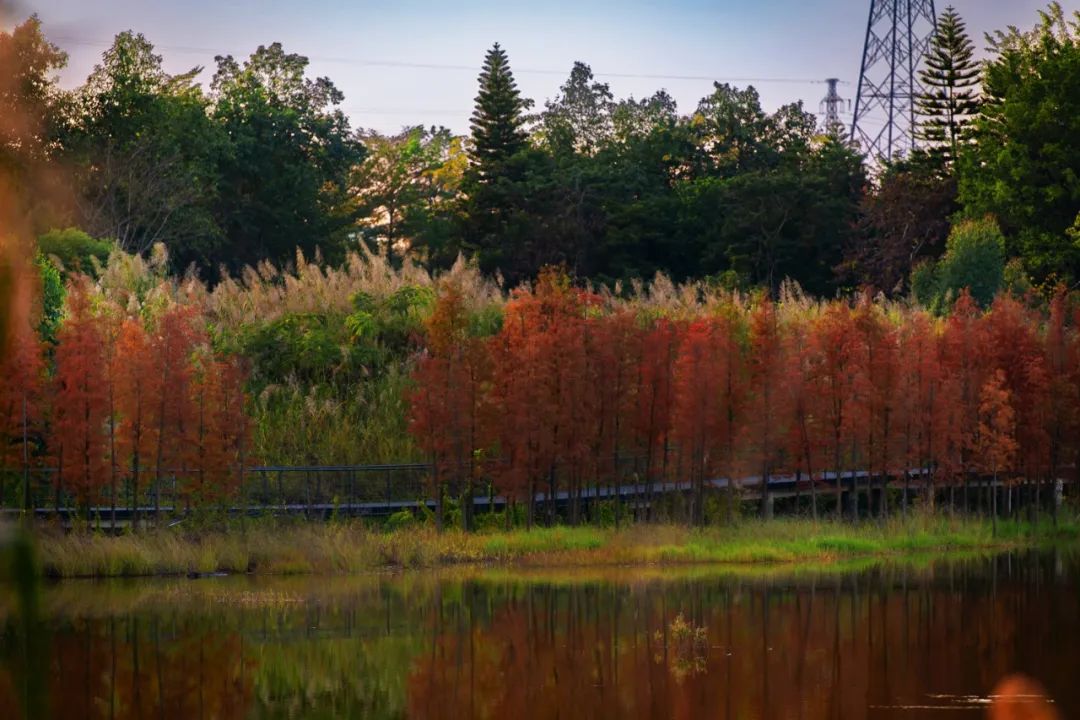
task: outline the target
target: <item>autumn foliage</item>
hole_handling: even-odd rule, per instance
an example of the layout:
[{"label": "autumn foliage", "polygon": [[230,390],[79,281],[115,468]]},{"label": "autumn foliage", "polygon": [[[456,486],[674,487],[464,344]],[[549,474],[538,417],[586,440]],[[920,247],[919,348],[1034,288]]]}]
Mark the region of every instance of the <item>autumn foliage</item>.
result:
[{"label": "autumn foliage", "polygon": [[435,463],[439,482],[489,476],[495,490],[526,506],[526,521],[552,519],[556,511],[572,522],[580,519],[585,498],[613,499],[617,487],[628,504],[654,513],[656,505],[642,502],[667,483],[682,483],[673,512],[696,524],[733,515],[742,493],[765,477],[795,479],[795,491],[813,514],[827,511],[852,517],[907,511],[909,503],[946,504],[951,510],[1006,507],[1014,512],[1022,497],[1037,504],[1049,498],[1047,484],[1075,473],[1080,340],[1063,292],[1042,310],[1033,302],[1002,295],[984,312],[964,293],[946,319],[917,308],[887,304],[869,297],[815,303],[792,291],[779,299],[712,292],[662,309],[575,287],[565,276],[549,271],[533,287],[517,289],[507,303],[500,332],[483,340],[469,335],[460,298],[452,288],[442,290],[430,327],[429,349],[413,371],[412,434]]},{"label": "autumn foliage", "polygon": [[[252,430],[246,409],[246,371],[241,360],[213,351],[206,329],[206,321],[197,305],[175,297],[134,311],[97,291],[86,277],[75,276],[69,285],[63,319],[54,346],[43,346],[29,323],[16,327],[15,341],[0,367],[0,478],[17,477],[21,504],[42,506],[47,500],[42,482],[30,483],[30,477],[46,473],[56,505],[131,507],[136,511],[150,503],[156,506],[163,489],[170,498],[181,498],[187,506],[212,504],[238,495]],[[0,497],[12,495],[0,483]]]},{"label": "autumn foliage", "polygon": [[[434,305],[423,315],[423,350],[412,356],[407,419],[412,442],[429,466],[427,493],[442,524],[447,507],[456,508],[465,527],[475,527],[474,506],[461,498],[501,496],[526,524],[585,520],[609,511],[615,520],[667,518],[699,523],[734,519],[748,495],[760,498],[762,515],[770,514],[775,498],[760,492],[762,478],[784,481],[797,511],[859,518],[908,511],[912,503],[1014,515],[1020,508],[1052,507],[1054,481],[1074,478],[1080,451],[1080,316],[1065,291],[1048,301],[1002,295],[984,310],[962,293],[946,317],[864,296],[818,303],[789,288],[775,299],[692,286],[657,286],[621,294],[578,286],[558,271],[545,271],[535,283],[513,291],[495,316],[491,297],[479,297],[450,275],[437,286]],[[144,295],[109,293],[85,278],[73,278],[56,344],[41,345],[33,329],[21,326],[0,373],[0,497],[31,504],[158,508],[164,495],[174,507],[215,506],[239,495],[254,452],[245,386],[250,360],[216,350],[206,296],[174,284]]]}]

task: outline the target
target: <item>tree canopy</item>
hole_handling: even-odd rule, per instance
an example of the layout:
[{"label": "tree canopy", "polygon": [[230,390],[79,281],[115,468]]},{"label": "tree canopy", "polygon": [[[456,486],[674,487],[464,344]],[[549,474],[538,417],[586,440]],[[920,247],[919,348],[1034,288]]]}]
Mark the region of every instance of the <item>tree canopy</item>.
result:
[{"label": "tree canopy", "polygon": [[[1005,258],[1046,296],[1057,281],[1075,281],[1080,268],[1074,115],[1080,22],[1052,4],[1032,31],[1012,29],[994,35],[988,61],[978,65],[962,19],[951,7],[943,13],[920,70],[926,92],[918,100],[922,148],[884,168],[870,167],[856,149],[828,133],[799,101],[766,109],[755,87],[716,82],[707,96],[683,111],[663,88],[645,97],[618,98],[585,61],[573,63],[564,82],[534,115],[516,84],[509,53],[496,42],[483,58],[468,134],[416,124],[391,134],[353,128],[342,109],[343,95],[328,77],[311,77],[308,59],[271,42],[244,58],[216,57],[212,81],[204,88],[200,66],[172,76],[149,39],[132,30],[119,33],[83,85],[65,92],[55,84],[66,57],[46,40],[36,17],[0,36],[0,49],[13,69],[0,89],[0,104],[20,111],[6,115],[1,160],[42,180],[28,196],[37,233],[67,227],[147,258],[157,242],[167,247],[171,273],[191,269],[213,283],[262,262],[291,263],[298,253],[335,266],[363,243],[401,265],[409,258],[432,270],[448,268],[462,255],[510,286],[536,279],[545,266],[562,266],[573,276],[620,288],[664,272],[677,281],[699,279],[728,288],[764,288],[775,297],[788,278],[812,293],[833,295],[866,286],[896,297],[910,292],[912,269],[945,253],[945,238],[960,221],[994,217],[1003,234]],[[86,254],[80,236],[64,232],[47,236],[57,258]],[[71,178],[71,192],[54,192],[46,182],[59,174]],[[13,117],[29,129],[14,143]]]}]

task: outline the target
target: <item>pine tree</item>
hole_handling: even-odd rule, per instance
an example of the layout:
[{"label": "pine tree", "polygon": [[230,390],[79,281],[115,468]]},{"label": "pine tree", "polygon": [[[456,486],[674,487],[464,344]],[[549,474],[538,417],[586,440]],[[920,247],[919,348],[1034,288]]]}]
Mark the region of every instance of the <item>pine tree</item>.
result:
[{"label": "pine tree", "polygon": [[925,56],[925,67],[919,72],[924,91],[917,100],[918,111],[922,117],[921,138],[933,152],[941,158],[945,166],[949,166],[955,158],[966,127],[978,111],[980,104],[978,90],[980,71],[979,63],[974,59],[974,46],[967,33],[965,24],[951,5],[942,14]]},{"label": "pine tree", "polygon": [[475,101],[475,108],[471,120],[471,131],[473,143],[471,158],[482,179],[489,176],[493,165],[506,160],[525,146],[527,136],[523,129],[524,119],[523,113],[530,105],[529,101],[522,99],[509,66],[506,52],[496,43],[487,54],[479,80],[479,92]]}]

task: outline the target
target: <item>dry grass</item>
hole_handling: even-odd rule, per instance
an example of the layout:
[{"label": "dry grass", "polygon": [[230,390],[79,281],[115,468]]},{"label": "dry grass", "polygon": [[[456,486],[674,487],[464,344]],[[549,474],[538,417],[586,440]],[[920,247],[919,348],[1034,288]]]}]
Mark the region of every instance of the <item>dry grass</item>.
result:
[{"label": "dry grass", "polygon": [[298,251],[293,268],[280,268],[266,261],[244,270],[239,278],[228,277],[207,294],[205,300],[208,316],[223,331],[236,332],[254,321],[269,322],[289,314],[321,314],[344,315],[352,311],[352,297],[361,292],[376,298],[388,297],[404,287],[432,287],[441,279],[453,279],[461,287],[471,309],[503,303],[503,293],[496,284],[482,277],[475,265],[460,259],[447,271],[436,278],[407,258],[401,268],[395,268],[386,256],[364,251],[349,253],[341,267],[329,267],[319,258],[307,259]]},{"label": "dry grass", "polygon": [[730,528],[696,530],[678,526],[636,526],[620,530],[585,527],[564,527],[477,534],[448,531],[440,534],[430,527],[412,527],[391,532],[375,531],[358,522],[276,525],[267,521],[250,527],[246,531],[187,533],[164,530],[112,537],[92,534],[43,534],[38,538],[44,573],[58,577],[107,577],[198,573],[349,574],[388,568],[424,568],[465,564],[547,567],[692,564],[699,563],[743,565],[825,563],[861,558],[1010,549],[1036,545],[1052,538],[1074,542],[1078,534],[1076,524],[1062,524],[1053,536],[1033,532],[1027,525],[1000,523],[997,537],[992,536],[989,523],[979,520],[918,517],[909,520],[857,526],[800,520],[752,521]]}]

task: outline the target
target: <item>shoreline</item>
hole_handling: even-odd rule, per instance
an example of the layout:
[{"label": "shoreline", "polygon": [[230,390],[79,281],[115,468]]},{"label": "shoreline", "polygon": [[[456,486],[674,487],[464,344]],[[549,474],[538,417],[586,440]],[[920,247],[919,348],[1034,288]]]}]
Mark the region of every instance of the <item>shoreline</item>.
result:
[{"label": "shoreline", "polygon": [[468,566],[492,569],[617,567],[726,566],[734,568],[826,566],[851,560],[885,561],[913,556],[974,553],[987,554],[1060,546],[1080,546],[1080,520],[1061,518],[1055,528],[1048,519],[1037,526],[1024,522],[999,522],[996,538],[987,519],[915,516],[908,519],[857,525],[831,520],[775,519],[770,521],[746,520],[734,526],[697,529],[671,525],[636,525],[623,528],[567,527],[469,533],[416,526],[388,531],[372,529],[359,521],[328,523],[283,523],[265,521],[238,528],[173,531],[165,529],[115,536],[86,533],[61,534],[41,528],[34,532],[40,576],[52,579],[162,577],[204,577],[214,575],[352,575],[383,571],[409,572],[437,568]]}]

